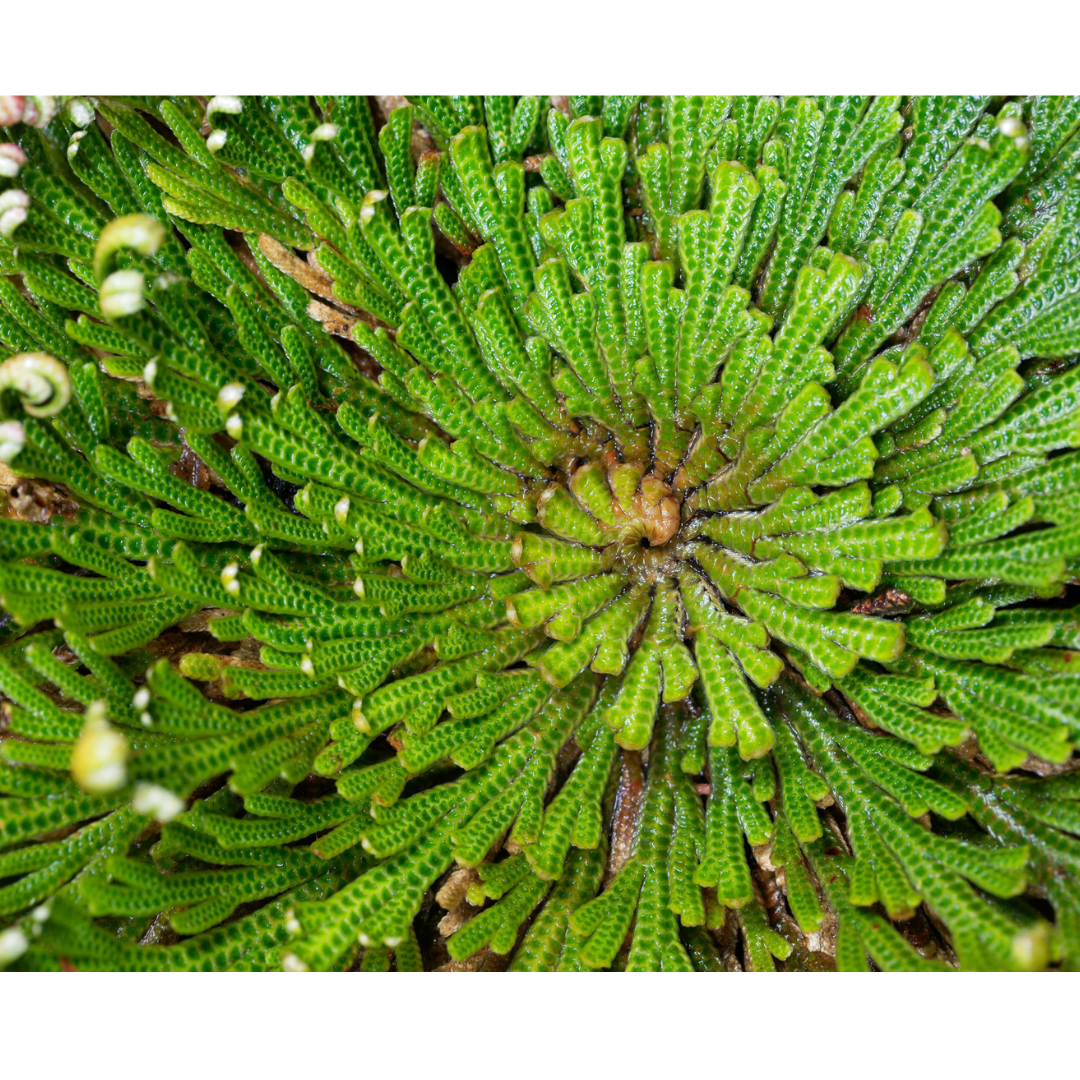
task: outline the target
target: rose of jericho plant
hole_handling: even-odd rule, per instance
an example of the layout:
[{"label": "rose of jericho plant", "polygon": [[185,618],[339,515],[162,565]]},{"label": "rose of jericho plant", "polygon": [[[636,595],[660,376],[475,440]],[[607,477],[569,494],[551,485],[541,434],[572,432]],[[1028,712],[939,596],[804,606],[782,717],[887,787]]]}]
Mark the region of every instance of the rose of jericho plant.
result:
[{"label": "rose of jericho plant", "polygon": [[532,970],[1019,969],[1080,965],[1080,608],[1071,607],[1080,554],[1080,98],[926,97],[196,97],[0,98],[0,449],[10,509],[1,522],[0,961],[15,969],[417,969],[423,966]]}]

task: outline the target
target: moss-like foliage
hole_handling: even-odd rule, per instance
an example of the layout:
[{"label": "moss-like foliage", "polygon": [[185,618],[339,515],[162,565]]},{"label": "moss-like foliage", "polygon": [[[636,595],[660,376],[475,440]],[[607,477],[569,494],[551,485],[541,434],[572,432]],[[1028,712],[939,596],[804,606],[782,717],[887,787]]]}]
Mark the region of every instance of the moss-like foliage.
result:
[{"label": "moss-like foliage", "polygon": [[17,969],[418,969],[848,970],[1021,969],[1080,965],[1080,607],[1073,608],[1080,561],[1080,98],[434,97],[217,97],[0,99],[0,450],[10,510],[0,523],[0,692],[0,964]]}]

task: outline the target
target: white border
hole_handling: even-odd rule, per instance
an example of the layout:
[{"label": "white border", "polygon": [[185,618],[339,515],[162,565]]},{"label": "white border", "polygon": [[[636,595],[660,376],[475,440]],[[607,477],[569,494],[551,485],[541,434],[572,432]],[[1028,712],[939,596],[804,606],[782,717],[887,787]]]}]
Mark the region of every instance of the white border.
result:
[{"label": "white border", "polygon": [[189,92],[193,88],[285,93],[371,93],[387,91],[447,92],[617,91],[819,93],[886,92],[900,86],[935,93],[1080,93],[1077,53],[1080,8],[1066,0],[778,0],[570,0],[563,6],[556,0],[322,0],[318,2],[270,0],[103,0],[93,5],[72,0],[7,0],[0,24],[0,77],[5,89],[74,93]]},{"label": "white border", "polygon": [[758,978],[609,975],[453,978],[432,974],[403,977],[228,975],[9,975],[0,982],[0,1062],[5,1076],[38,1079],[151,1077],[155,1080],[215,1080],[219,1077],[376,1078],[380,1080],[486,1080],[490,1078],[688,1078],[844,1080],[848,1077],[935,1079],[1076,1075],[1076,1051],[1072,1037],[1077,983],[1068,975],[853,975]]}]

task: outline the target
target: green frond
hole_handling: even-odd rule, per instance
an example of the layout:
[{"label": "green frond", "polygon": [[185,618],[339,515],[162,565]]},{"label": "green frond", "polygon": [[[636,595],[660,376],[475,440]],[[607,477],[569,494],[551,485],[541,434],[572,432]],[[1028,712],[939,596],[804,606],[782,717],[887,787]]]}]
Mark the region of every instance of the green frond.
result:
[{"label": "green frond", "polygon": [[1074,781],[1080,735],[1080,371],[1078,99],[1049,97],[419,96],[400,98],[224,96],[5,100],[0,189],[0,691],[0,964],[22,969],[249,970],[1024,970],[1080,966],[1080,788]]}]

